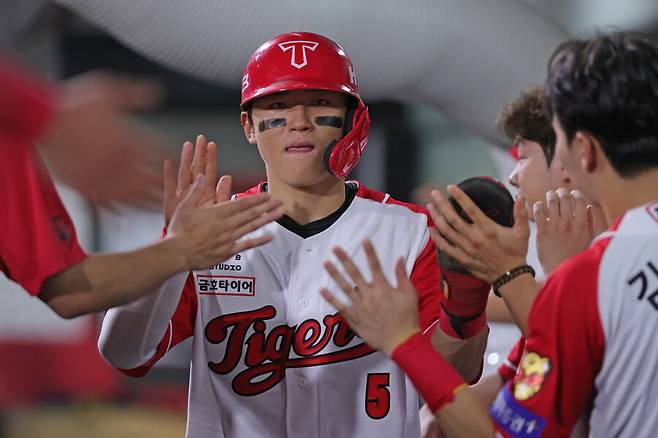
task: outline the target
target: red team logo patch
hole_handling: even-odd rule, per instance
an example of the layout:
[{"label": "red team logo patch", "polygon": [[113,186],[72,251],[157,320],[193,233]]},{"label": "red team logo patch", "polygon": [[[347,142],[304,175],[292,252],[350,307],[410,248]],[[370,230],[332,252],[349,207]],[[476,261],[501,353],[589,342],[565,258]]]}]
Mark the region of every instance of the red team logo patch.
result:
[{"label": "red team logo patch", "polygon": [[196,279],[199,295],[217,295],[240,296],[255,296],[256,291],[255,288],[256,277],[223,276],[221,275],[198,275]]},{"label": "red team logo patch", "polygon": [[514,396],[517,400],[524,401],[534,396],[542,387],[551,369],[550,361],[547,357],[543,357],[533,352],[527,352],[524,356],[513,384],[514,392]]}]

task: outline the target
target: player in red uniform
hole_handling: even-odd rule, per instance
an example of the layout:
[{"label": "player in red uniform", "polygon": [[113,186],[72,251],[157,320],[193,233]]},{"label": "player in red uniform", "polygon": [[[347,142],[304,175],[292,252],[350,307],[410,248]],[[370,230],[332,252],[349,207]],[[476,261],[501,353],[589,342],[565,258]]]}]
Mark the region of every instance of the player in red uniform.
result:
[{"label": "player in red uniform", "polygon": [[[526,349],[517,375],[499,394],[487,413],[485,407],[417,333],[415,295],[402,265],[398,265],[397,291],[382,277],[375,253],[367,245],[373,281],[367,283],[346,257],[340,259],[359,289],[347,291],[353,304],[347,307],[325,290],[323,295],[341,310],[354,329],[372,345],[385,351],[406,371],[445,428],[459,436],[494,436],[494,428],[500,436],[529,437],[568,437],[577,419],[591,406],[590,431],[592,436],[651,436],[658,427],[658,420],[653,413],[653,396],[658,388],[654,373],[658,365],[658,354],[653,337],[658,327],[658,298],[658,156],[658,47],[640,35],[619,33],[584,41],[574,40],[562,44],[551,57],[545,91],[553,116],[553,125],[557,136],[556,153],[573,182],[602,207],[612,226],[607,234],[595,240],[590,248],[562,263],[550,277],[533,304],[528,319]],[[473,220],[473,225],[462,220],[440,194],[436,207],[444,221],[437,221],[439,246],[479,276],[491,279],[513,313],[519,315],[537,287],[525,262],[527,234],[523,224],[527,220],[522,198],[516,201],[515,215],[519,224],[512,231],[493,225],[456,186],[448,189]],[[490,257],[473,259],[473,246],[486,249]],[[442,379],[426,371],[442,365]],[[560,214],[571,215],[566,204]]]},{"label": "player in red uniform", "polygon": [[[578,210],[578,218],[574,217],[572,223],[591,220],[591,229],[586,232],[577,226],[565,227],[551,227],[550,221],[540,221],[537,225],[538,229],[537,244],[544,274],[548,275],[558,263],[588,247],[593,237],[603,231],[605,223],[600,206],[589,204],[581,193],[573,191],[574,186],[560,162],[555,156],[555,136],[550,116],[546,111],[542,86],[536,85],[522,91],[514,100],[507,103],[499,115],[497,123],[500,130],[513,143],[512,151],[517,163],[509,178],[509,182],[518,189],[517,195],[525,198],[530,220],[534,220],[533,207],[548,204],[552,209],[554,203],[565,202],[577,202],[582,205]],[[520,362],[525,342],[522,337],[514,346],[497,372],[487,376],[472,387],[487,405],[493,401],[505,382],[513,378]],[[491,315],[503,315],[506,321],[513,322],[503,300],[492,295],[487,306],[487,313],[490,321],[497,321]],[[438,429],[438,421],[425,405],[421,413],[425,427],[425,438],[436,436],[434,432]],[[495,328],[492,328],[491,340],[496,334]],[[548,202],[545,196],[550,191]]]}]

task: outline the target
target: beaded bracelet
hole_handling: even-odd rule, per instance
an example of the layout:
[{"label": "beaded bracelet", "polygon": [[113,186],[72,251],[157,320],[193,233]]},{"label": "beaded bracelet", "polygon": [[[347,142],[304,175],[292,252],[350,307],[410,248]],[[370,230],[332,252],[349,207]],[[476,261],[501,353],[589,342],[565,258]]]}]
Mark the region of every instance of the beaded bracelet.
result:
[{"label": "beaded bracelet", "polygon": [[511,270],[506,272],[495,280],[493,283],[493,291],[496,296],[501,297],[499,292],[499,288],[508,283],[515,278],[523,274],[528,273],[535,277],[535,270],[529,265],[525,264],[517,267]]}]

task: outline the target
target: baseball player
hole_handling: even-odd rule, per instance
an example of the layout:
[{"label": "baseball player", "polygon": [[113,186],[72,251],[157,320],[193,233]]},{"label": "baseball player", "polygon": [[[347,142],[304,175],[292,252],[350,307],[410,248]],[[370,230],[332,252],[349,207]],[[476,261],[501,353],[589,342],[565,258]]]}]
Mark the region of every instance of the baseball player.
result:
[{"label": "baseball player", "polygon": [[[420,436],[417,394],[397,365],[362,341],[339,314],[318,294],[319,287],[330,287],[331,280],[322,265],[334,246],[342,246],[362,269],[367,262],[358,242],[369,236],[383,256],[382,264],[392,280],[395,262],[401,254],[418,293],[422,328],[429,342],[446,356],[468,382],[479,377],[487,331],[483,312],[490,285],[471,276],[442,273],[451,293],[441,294],[441,277],[436,250],[429,236],[427,211],[344,179],[356,165],[366,144],[370,120],[368,111],[360,97],[354,67],[342,48],[323,36],[306,32],[283,33],[259,47],[249,60],[242,81],[241,121],[248,142],[257,145],[266,167],[267,180],[235,198],[244,199],[265,191],[284,201],[284,217],[249,234],[254,239],[266,232],[273,236],[271,243],[245,251],[214,267],[176,276],[147,299],[106,313],[98,346],[105,358],[128,375],[142,376],[171,348],[188,337],[194,337],[187,429],[187,437],[339,437]],[[204,141],[196,147],[207,148]]]},{"label": "baseball player", "polygon": [[[276,218],[279,201],[273,201],[266,195],[239,204],[198,207],[194,202],[206,186],[202,177],[173,216],[170,238],[136,250],[124,253],[86,255],[79,246],[73,225],[32,142],[38,140],[45,142],[44,149],[57,149],[61,161],[71,161],[70,153],[80,149],[75,164],[83,168],[66,174],[80,184],[80,175],[90,171],[83,166],[101,164],[113,170],[115,164],[86,153],[83,149],[110,148],[117,146],[117,152],[132,157],[131,149],[155,141],[153,137],[125,123],[121,118],[128,104],[143,105],[150,101],[139,83],[94,77],[75,79],[56,93],[0,57],[0,159],[0,197],[5,208],[1,217],[0,268],[10,279],[20,284],[28,293],[41,299],[60,316],[69,318],[129,302],[142,296],[171,275],[195,267],[210,266],[231,255],[229,250],[208,247],[211,240],[218,244],[235,243],[239,236],[228,238],[219,236],[216,229],[236,230],[242,225],[251,223],[255,226]],[[93,178],[96,189],[99,180],[107,189],[92,190],[95,201],[125,200],[126,194],[120,183],[118,188],[110,187],[115,183],[93,174],[83,176],[83,182]],[[121,173],[128,181],[137,182],[153,177],[147,172],[140,174],[132,169]],[[242,221],[228,222],[224,218],[244,209]],[[138,189],[130,199],[141,202],[149,197]],[[266,240],[242,242],[234,247],[236,251]],[[249,212],[261,213],[263,208],[271,213],[255,221]],[[124,102],[120,94],[128,89],[134,91],[129,102]],[[88,145],[89,135],[100,135],[93,146]],[[131,139],[122,143],[122,136],[127,136]]]},{"label": "baseball player", "polygon": [[[327,291],[323,292],[367,342],[390,355],[408,374],[444,427],[460,436],[495,436],[526,437],[568,437],[578,418],[591,406],[590,436],[653,436],[658,426],[653,406],[658,384],[655,378],[658,356],[653,336],[658,328],[658,268],[658,128],[654,122],[658,113],[658,46],[638,34],[615,33],[588,40],[572,40],[560,45],[551,58],[545,92],[551,110],[556,137],[556,153],[573,182],[584,190],[590,198],[599,202],[612,226],[585,251],[567,260],[552,273],[531,308],[524,355],[516,375],[500,392],[488,411],[456,374],[447,378],[450,368],[418,332],[416,295],[407,279],[404,264],[398,264],[398,290],[394,290],[381,275],[376,255],[369,250],[372,281],[364,280],[356,268],[350,267],[351,279],[359,289],[340,288],[352,298],[348,307]],[[439,236],[440,248],[483,277],[495,276],[494,291],[502,295],[514,314],[514,302],[537,286],[525,261],[523,232],[509,233],[489,221],[462,192],[452,186],[449,190],[473,220],[473,225],[461,220],[444,197],[436,205],[444,220],[436,226],[455,246]],[[491,251],[492,259],[471,261],[464,248],[475,242]],[[515,215],[521,222],[526,214],[522,198],[516,202]],[[444,366],[441,380],[426,371]],[[347,280],[339,274],[333,276],[343,286]],[[341,256],[341,262],[348,267],[353,262]]]},{"label": "baseball player", "polygon": [[[534,221],[533,207],[537,202],[547,203],[545,194],[549,193],[550,204],[575,200],[567,194],[575,188],[560,162],[555,156],[555,135],[543,96],[543,87],[536,85],[521,92],[516,98],[505,105],[499,115],[497,123],[500,130],[513,143],[511,151],[517,161],[514,169],[509,178],[509,182],[518,189],[518,195],[525,197],[529,220]],[[588,208],[594,220],[591,235],[574,226],[549,232],[545,223],[538,223],[539,232],[537,239],[544,265],[545,273],[550,273],[558,263],[588,247],[594,235],[598,235],[606,225],[600,206],[589,204]],[[474,390],[487,405],[493,401],[505,382],[512,379],[515,375],[522,356],[525,341],[523,337],[513,344],[518,335],[518,329],[514,328],[512,337],[505,338],[509,329],[496,333],[497,326],[492,326],[487,352],[491,351],[493,337],[497,342],[506,341],[510,345],[498,350],[503,356],[507,354],[507,349],[514,344],[506,359],[496,373],[486,376],[473,386]],[[488,302],[487,313],[491,323],[493,314],[506,316],[506,321],[513,322],[503,300],[493,295]],[[421,413],[427,438],[435,436],[431,431],[437,429],[438,421],[425,405]],[[558,242],[547,249],[546,240]],[[576,192],[572,192],[578,197],[578,202],[586,202]],[[584,218],[588,215],[584,209],[578,213]]]}]

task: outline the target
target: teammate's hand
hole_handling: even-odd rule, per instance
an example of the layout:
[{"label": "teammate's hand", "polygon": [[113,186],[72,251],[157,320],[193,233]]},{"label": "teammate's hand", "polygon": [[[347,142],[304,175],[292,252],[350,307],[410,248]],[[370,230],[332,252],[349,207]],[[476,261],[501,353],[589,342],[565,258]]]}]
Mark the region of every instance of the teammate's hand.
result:
[{"label": "teammate's hand", "polygon": [[[482,327],[477,323],[469,326],[468,322],[476,320],[486,309],[491,284],[474,276],[468,269],[439,249],[438,256],[443,284],[443,292],[441,296],[441,305],[443,310],[447,315],[452,329],[457,336],[464,339],[474,335],[474,328],[478,331]],[[514,201],[511,195],[501,182],[489,177],[472,177],[461,182],[456,186],[462,191],[473,201],[474,205],[497,224],[507,227],[513,227],[513,211]],[[467,214],[459,205],[454,198],[448,198],[449,202],[460,217],[470,223],[471,221]],[[446,322],[446,318],[442,318],[442,324]],[[446,329],[446,325],[441,326]]]},{"label": "teammate's hand", "polygon": [[560,187],[557,191],[550,191],[546,193],[546,202],[536,202],[533,206],[533,212],[537,229],[537,238],[536,238],[538,258],[546,275],[550,274],[558,265],[568,258],[588,248],[592,240],[596,236],[590,213],[588,213],[588,201],[582,193],[575,190],[570,192]]},{"label": "teammate's hand", "polygon": [[78,191],[93,203],[104,206],[117,202],[139,205],[154,205],[161,201],[159,166],[168,147],[158,135],[138,125],[127,116],[129,112],[150,108],[158,102],[160,93],[153,82],[131,80],[105,73],[94,72],[81,75],[65,82],[59,89],[54,118],[40,140],[41,150],[57,177]]},{"label": "teammate's hand", "polygon": [[528,247],[529,225],[523,197],[517,198],[514,204],[514,226],[510,228],[499,225],[484,214],[464,192],[455,185],[449,185],[447,189],[473,223],[469,223],[457,214],[448,199],[438,191],[432,191],[432,201],[427,207],[437,228],[430,229],[431,237],[438,248],[456,260],[475,276],[491,284],[501,275],[513,268],[525,264]]},{"label": "teammate's hand", "polygon": [[340,248],[335,248],[334,252],[352,282],[347,280],[330,261],[325,262],[325,268],[342,291],[351,301],[351,305],[346,305],[327,289],[323,288],[320,292],[343,316],[355,332],[371,346],[390,356],[395,348],[419,330],[418,299],[416,291],[406,272],[403,258],[398,259],[395,269],[398,286],[398,290],[391,286],[385,278],[371,242],[366,239],[363,243],[372,277],[371,282],[367,282],[349,256]]},{"label": "teammate's hand", "polygon": [[167,238],[176,240],[176,256],[182,258],[182,268],[188,270],[203,269],[224,261],[237,253],[269,242],[273,238],[268,234],[253,238],[240,240],[243,236],[281,217],[283,201],[272,199],[268,193],[260,193],[234,201],[229,200],[231,189],[231,179],[228,175],[221,178],[217,187],[215,203],[204,202],[207,191],[204,175],[199,175],[191,189],[175,210],[169,226]]},{"label": "teammate's hand", "polygon": [[205,175],[206,182],[200,205],[212,204],[215,200],[215,184],[217,176],[217,145],[213,142],[208,143],[206,136],[198,135],[194,146],[189,140],[183,144],[177,176],[174,173],[172,164],[168,159],[164,165],[164,199],[163,210],[165,218],[165,227],[169,224],[176,208],[189,192],[193,183],[199,175]]}]

